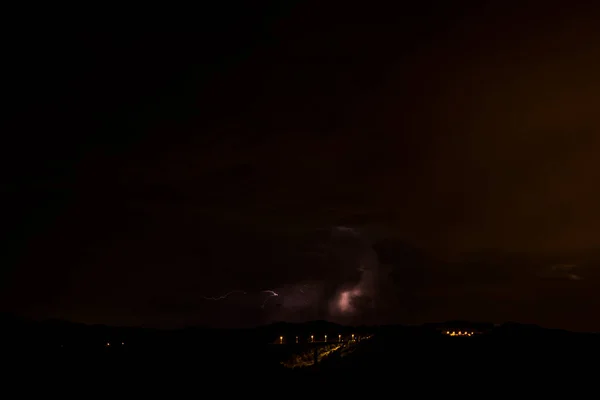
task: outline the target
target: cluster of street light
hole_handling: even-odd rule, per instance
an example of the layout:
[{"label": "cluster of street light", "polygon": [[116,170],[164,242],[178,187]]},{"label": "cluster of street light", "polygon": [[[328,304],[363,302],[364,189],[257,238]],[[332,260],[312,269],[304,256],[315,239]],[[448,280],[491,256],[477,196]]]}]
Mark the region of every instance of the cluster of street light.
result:
[{"label": "cluster of street light", "polygon": [[[105,345],[105,347],[111,347],[111,343],[109,342],[108,341]],[[123,342],[121,342],[121,346],[123,346],[126,344]]]},{"label": "cluster of street light", "polygon": [[[315,339],[315,335],[310,335],[310,338],[309,343],[316,343],[318,342],[323,343],[327,343],[329,342],[328,335],[324,335],[322,341],[317,340],[316,342]],[[351,339],[348,340],[352,341],[364,339],[367,339],[371,337],[370,335],[368,336],[363,337],[359,336],[355,336],[355,334],[351,334]],[[341,343],[343,340],[342,335],[338,333],[337,337],[337,341],[333,341],[334,344],[336,342]],[[284,336],[280,336],[278,342],[280,344],[284,344],[286,341]],[[299,336],[295,336],[295,342],[296,344],[300,343],[300,338]]]},{"label": "cluster of street light", "polygon": [[474,335],[475,333],[471,331],[472,332],[464,331],[457,331],[459,332],[453,331],[445,331],[445,334],[449,336],[464,336],[469,337]]}]

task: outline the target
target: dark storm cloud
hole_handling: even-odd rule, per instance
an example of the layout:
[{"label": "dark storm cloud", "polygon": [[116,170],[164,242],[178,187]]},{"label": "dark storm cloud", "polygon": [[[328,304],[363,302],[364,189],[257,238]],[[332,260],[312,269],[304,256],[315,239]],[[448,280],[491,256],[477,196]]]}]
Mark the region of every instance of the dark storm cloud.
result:
[{"label": "dark storm cloud", "polygon": [[[440,3],[436,13],[416,6],[397,14],[400,21],[390,25],[340,24],[328,16],[342,11],[325,9],[307,23],[310,8],[301,7],[270,30],[274,37],[243,52],[213,49],[210,57],[199,59],[194,37],[138,37],[111,54],[112,41],[91,59],[102,58],[98,71],[110,71],[88,89],[104,99],[95,110],[72,106],[77,134],[99,117],[103,122],[78,163],[73,161],[72,172],[21,192],[13,203],[32,204],[24,214],[45,224],[28,241],[21,269],[9,278],[15,287],[7,299],[36,315],[60,315],[87,321],[133,320],[188,321],[265,320],[260,308],[236,298],[227,303],[208,303],[198,299],[235,290],[257,291],[299,285],[306,281],[354,283],[361,275],[346,267],[360,260],[366,245],[349,237],[331,239],[332,226],[354,227],[371,240],[388,279],[381,291],[379,318],[419,322],[460,317],[478,319],[537,319],[550,325],[583,326],[580,316],[597,304],[598,267],[588,250],[600,247],[599,132],[600,55],[596,47],[599,38],[594,10],[525,4],[517,8],[501,5],[465,7]],[[147,99],[149,81],[170,71],[185,81],[163,79],[157,98]],[[228,59],[227,68],[206,62],[218,55]],[[159,60],[180,60],[165,70]],[[54,285],[29,282],[34,275]],[[73,145],[55,154],[81,151]],[[576,272],[553,265],[577,265]],[[112,100],[120,102],[105,119]],[[130,65],[121,72],[119,63]]]},{"label": "dark storm cloud", "polygon": [[382,291],[385,295],[387,309],[381,311],[383,319],[401,316],[402,320],[417,323],[432,320],[462,319],[500,321],[515,320],[557,327],[567,325],[579,330],[594,330],[595,323],[591,319],[581,318],[599,304],[594,288],[600,283],[597,265],[597,255],[589,254],[578,257],[588,259],[587,265],[556,263],[557,259],[567,260],[574,255],[534,254],[496,251],[480,251],[466,255],[460,260],[449,261],[433,258],[429,255],[404,243],[393,243],[388,241],[375,246],[380,256],[383,270],[387,271],[389,279]]},{"label": "dark storm cloud", "polygon": [[[265,79],[276,82],[267,85],[249,110],[218,130],[227,136],[206,146],[203,138],[173,146],[171,153],[134,167],[139,170],[134,182],[143,181],[198,200],[191,206],[247,223],[266,222],[278,229],[291,225],[317,227],[359,221],[429,248],[459,251],[488,247],[543,251],[556,248],[588,248],[597,245],[597,182],[598,118],[596,114],[599,58],[594,46],[596,35],[592,17],[550,11],[543,23],[531,26],[527,9],[520,13],[466,17],[445,29],[445,36],[424,44],[410,56],[410,63],[402,62],[403,52],[376,74],[381,78],[368,84],[366,93],[360,92],[360,82],[350,78],[339,87],[352,91],[352,102],[342,101],[341,89],[321,85],[330,78],[320,67],[329,62],[336,75],[344,67],[359,77],[372,74],[382,60],[374,55],[392,53],[388,28],[367,28],[369,43],[386,43],[368,58],[367,71],[339,61],[331,53],[362,59],[361,52],[369,46],[355,39],[360,28],[339,27],[350,35],[329,33],[321,42],[309,35],[286,42],[286,54],[269,59],[277,73]],[[311,58],[320,71],[313,79],[304,62]],[[331,117],[337,122],[323,132],[323,121]],[[323,111],[312,100],[325,102]],[[304,76],[301,82],[287,72]],[[337,100],[327,100],[329,92]]]}]

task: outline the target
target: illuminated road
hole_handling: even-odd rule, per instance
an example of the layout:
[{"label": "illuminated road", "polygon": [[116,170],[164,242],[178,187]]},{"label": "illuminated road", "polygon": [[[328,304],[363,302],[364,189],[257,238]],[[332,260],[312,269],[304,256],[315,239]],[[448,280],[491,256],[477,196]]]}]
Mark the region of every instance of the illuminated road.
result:
[{"label": "illuminated road", "polygon": [[335,342],[316,341],[305,343],[292,343],[288,344],[283,341],[280,346],[290,348],[296,350],[288,360],[282,362],[281,364],[287,368],[311,367],[332,357],[342,356],[352,353],[358,346],[360,342],[370,339],[372,336],[359,338],[356,340],[351,339],[347,341]]}]

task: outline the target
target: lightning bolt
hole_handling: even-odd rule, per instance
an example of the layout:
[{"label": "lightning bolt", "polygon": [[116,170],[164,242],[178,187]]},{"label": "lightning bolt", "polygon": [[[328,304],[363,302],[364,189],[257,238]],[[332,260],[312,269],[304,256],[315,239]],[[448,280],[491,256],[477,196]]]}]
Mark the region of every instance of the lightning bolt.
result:
[{"label": "lightning bolt", "polygon": [[231,291],[221,296],[215,297],[205,297],[203,296],[204,299],[214,301],[223,300],[227,298],[229,296],[235,293],[241,293],[245,295],[247,294],[246,292],[237,290],[233,290],[235,291]]},{"label": "lightning bolt", "polygon": [[261,308],[265,309],[264,308],[269,299],[273,297],[277,297],[280,295],[274,291],[270,290],[264,290],[260,292],[263,293],[268,293],[269,295],[264,301],[261,306]]},{"label": "lightning bolt", "polygon": [[[205,300],[216,301],[224,300],[225,299],[231,295],[235,293],[240,293],[246,296],[247,292],[238,290],[234,290],[227,293],[221,296],[214,297],[210,297],[202,296]],[[269,295],[263,302],[261,306],[263,309],[270,298],[279,296],[279,293],[276,292],[272,290],[262,290],[264,291],[260,291],[260,293],[266,293]]]}]

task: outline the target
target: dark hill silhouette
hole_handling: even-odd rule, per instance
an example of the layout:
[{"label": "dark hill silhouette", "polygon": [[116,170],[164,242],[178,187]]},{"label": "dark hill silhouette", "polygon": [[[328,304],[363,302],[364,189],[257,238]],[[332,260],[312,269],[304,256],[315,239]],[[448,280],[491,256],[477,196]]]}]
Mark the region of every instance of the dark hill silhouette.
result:
[{"label": "dark hill silhouette", "polygon": [[[512,374],[528,374],[532,371],[543,371],[548,374],[579,374],[600,355],[600,337],[596,334],[577,333],[512,322],[499,325],[464,321],[452,321],[414,326],[397,325],[349,327],[323,321],[313,321],[299,324],[279,322],[250,329],[229,330],[193,327],[177,330],[160,330],[147,328],[88,325],[55,320],[38,322],[3,314],[0,319],[4,346],[3,357],[16,370],[27,371],[28,376],[55,374],[59,376],[103,376],[107,371],[116,376],[127,376],[135,382],[147,382],[153,379],[183,379],[212,376],[259,376],[282,381],[312,379],[326,384],[347,376],[380,377],[389,374],[403,379],[407,384],[422,379],[452,378],[462,380],[466,370],[472,379],[504,379],[508,370]],[[311,334],[322,341],[325,334],[329,335],[329,345],[336,345],[337,335],[343,335],[347,341],[353,333],[357,338],[372,335],[371,339],[358,341],[349,351],[324,358],[316,364],[299,369],[286,369],[281,363],[294,354],[310,353],[314,347],[326,345],[307,341]],[[476,329],[484,333],[476,337],[460,338],[446,336],[442,331],[448,327]],[[276,344],[281,336],[286,339],[283,345]],[[295,336],[306,339],[295,344]]]}]

